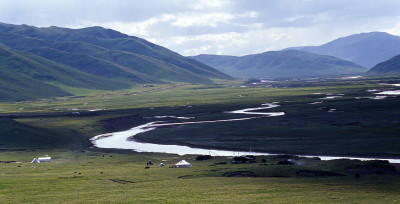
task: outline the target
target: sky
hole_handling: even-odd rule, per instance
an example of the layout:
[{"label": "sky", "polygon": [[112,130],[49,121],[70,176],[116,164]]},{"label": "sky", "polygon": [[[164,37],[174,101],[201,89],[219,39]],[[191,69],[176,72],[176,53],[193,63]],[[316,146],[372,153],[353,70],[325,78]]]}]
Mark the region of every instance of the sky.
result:
[{"label": "sky", "polygon": [[186,56],[203,54],[233,55],[238,56],[282,49],[295,46],[321,45],[337,38],[359,33],[377,31],[385,32],[395,35],[400,35],[400,0],[0,0],[0,22],[19,25],[24,24],[40,27],[56,26],[71,28],[79,28],[97,26],[113,29],[132,36],[136,36],[165,47]]}]

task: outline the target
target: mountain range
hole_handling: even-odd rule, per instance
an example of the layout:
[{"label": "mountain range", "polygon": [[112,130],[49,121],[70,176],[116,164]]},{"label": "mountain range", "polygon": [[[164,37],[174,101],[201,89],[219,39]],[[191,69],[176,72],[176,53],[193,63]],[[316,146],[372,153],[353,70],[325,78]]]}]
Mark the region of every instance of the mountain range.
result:
[{"label": "mountain range", "polygon": [[331,75],[360,74],[366,72],[369,68],[373,67],[368,73],[369,75],[378,74],[399,73],[400,67],[393,67],[393,61],[383,64],[378,67],[385,65],[385,69],[373,66],[390,59],[400,53],[400,37],[381,32],[372,32],[352,35],[340,38],[319,46],[308,46],[287,48],[280,51],[273,51],[239,57],[235,56],[217,55],[203,55],[205,54],[190,57],[218,69],[233,76],[242,77],[268,77],[272,78],[287,77],[324,76]]},{"label": "mountain range", "polygon": [[361,74],[373,67],[367,74],[399,74],[400,48],[400,37],[381,32],[363,33],[340,38],[319,46],[293,47],[278,51],[272,51],[244,56],[202,55],[187,57],[137,37],[127,35],[114,30],[97,27],[93,27],[78,29],[63,28],[54,26],[43,28],[25,25],[13,25],[0,23],[0,101],[10,101],[27,100],[70,95],[64,87],[72,87],[103,90],[113,90],[129,88],[135,85],[150,83],[174,83],[181,82],[210,84],[215,79],[234,79],[230,76],[245,77],[254,77],[285,78]]},{"label": "mountain range", "polygon": [[346,60],[348,60],[365,67],[370,68],[381,62],[388,60],[394,56],[400,54],[400,36],[391,35],[387,33],[381,32],[372,32],[368,33],[364,33],[352,35],[345,37],[340,38],[319,46],[311,46],[297,47],[287,48],[284,50],[300,50],[305,51],[316,54],[334,56]]},{"label": "mountain range", "polygon": [[0,23],[0,88],[1,100],[23,100],[46,97],[69,95],[60,89],[59,85],[93,89],[110,90],[129,88],[134,84],[179,82],[194,83],[213,83],[212,79],[231,79],[231,77],[209,66],[137,37],[127,35],[113,30],[100,27],[94,27],[79,29],[72,29],[56,27],[40,28],[24,25],[13,25]]},{"label": "mountain range", "polygon": [[304,51],[292,50],[284,50],[282,51],[271,51],[258,54],[248,55],[240,57],[231,56],[209,55],[199,55],[190,58],[192,58],[214,67],[230,75],[240,77],[266,77],[275,78],[298,77],[330,76],[334,75],[357,74],[363,73],[367,71],[367,69],[352,62],[343,60],[332,56],[320,55],[309,53]]}]

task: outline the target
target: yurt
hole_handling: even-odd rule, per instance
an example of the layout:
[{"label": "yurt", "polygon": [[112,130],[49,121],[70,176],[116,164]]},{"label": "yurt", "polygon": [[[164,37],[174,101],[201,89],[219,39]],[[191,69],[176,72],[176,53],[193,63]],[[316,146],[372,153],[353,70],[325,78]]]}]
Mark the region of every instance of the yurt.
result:
[{"label": "yurt", "polygon": [[174,165],[173,164],[173,168],[187,168],[192,167],[192,164],[191,164],[184,160],[182,160],[180,161]]},{"label": "yurt", "polygon": [[40,157],[38,158],[39,162],[51,162],[51,157],[48,157],[46,154],[46,157]]}]

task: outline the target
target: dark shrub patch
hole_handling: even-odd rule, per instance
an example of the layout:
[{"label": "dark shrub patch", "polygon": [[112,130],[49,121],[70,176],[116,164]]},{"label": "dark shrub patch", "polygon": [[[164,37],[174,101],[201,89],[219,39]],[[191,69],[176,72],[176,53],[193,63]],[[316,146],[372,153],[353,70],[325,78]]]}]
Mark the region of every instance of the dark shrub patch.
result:
[{"label": "dark shrub patch", "polygon": [[326,171],[322,171],[306,170],[300,170],[296,172],[296,175],[300,177],[320,177],[337,176],[344,176],[346,175],[338,173]]},{"label": "dark shrub patch", "polygon": [[380,175],[385,174],[394,175],[398,173],[395,166],[391,165],[388,161],[382,161],[376,160],[378,161],[370,161],[363,163],[365,164],[360,164],[348,167],[345,169],[348,171],[355,174],[376,174]]},{"label": "dark shrub patch", "polygon": [[227,172],[223,174],[222,175],[222,176],[227,177],[258,177],[254,172],[248,171],[235,171],[233,172]]},{"label": "dark shrub patch", "polygon": [[293,165],[295,164],[291,161],[283,160],[284,161],[280,161],[276,164],[281,165]]},{"label": "dark shrub patch", "polygon": [[205,160],[212,159],[212,156],[210,155],[200,155],[196,157],[196,160],[200,161]]}]

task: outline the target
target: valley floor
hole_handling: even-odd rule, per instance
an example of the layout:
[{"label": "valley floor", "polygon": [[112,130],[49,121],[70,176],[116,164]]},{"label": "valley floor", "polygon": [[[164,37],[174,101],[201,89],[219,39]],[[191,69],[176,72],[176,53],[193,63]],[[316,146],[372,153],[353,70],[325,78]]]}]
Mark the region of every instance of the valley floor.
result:
[{"label": "valley floor", "polygon": [[[232,160],[225,157],[216,157],[211,160],[195,161],[196,155],[177,156],[172,154],[138,153],[126,150],[95,149],[89,139],[100,134],[124,130],[150,122],[171,123],[183,122],[182,116],[188,122],[237,119],[243,117],[228,111],[258,107],[262,104],[276,102],[280,105],[272,110],[286,113],[281,117],[262,117],[250,120],[242,120],[220,123],[201,123],[161,127],[136,136],[143,141],[164,144],[182,144],[187,146],[234,150],[249,150],[285,154],[376,156],[388,158],[400,158],[400,120],[399,96],[378,93],[399,90],[394,84],[400,84],[400,78],[362,78],[358,79],[321,79],[317,84],[314,80],[269,82],[265,84],[250,84],[226,81],[215,85],[157,85],[153,87],[136,87],[130,90],[83,94],[77,89],[75,96],[69,97],[0,104],[0,203],[32,202],[37,203],[105,203],[109,202],[130,203],[134,202],[201,203],[209,202],[228,203],[259,203],[267,201],[274,203],[320,203],[324,202],[349,203],[400,203],[398,166],[385,163],[381,163],[341,160],[323,161],[285,156],[256,157],[257,163],[231,164]],[[193,168],[183,169],[167,168],[184,158],[193,164]],[[51,163],[30,164],[32,159],[49,154],[53,159]],[[166,167],[151,166],[149,170],[144,168],[149,159],[156,164],[165,163]],[[293,159],[297,165],[276,165],[279,161]]]}]

